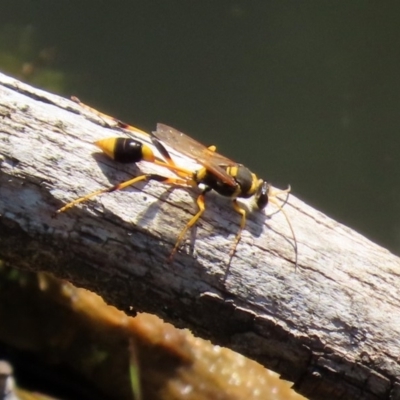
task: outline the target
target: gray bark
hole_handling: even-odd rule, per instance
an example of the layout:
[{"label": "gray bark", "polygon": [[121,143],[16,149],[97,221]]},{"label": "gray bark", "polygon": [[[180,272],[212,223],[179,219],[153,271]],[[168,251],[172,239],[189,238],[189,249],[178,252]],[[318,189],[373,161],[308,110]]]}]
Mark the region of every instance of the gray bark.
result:
[{"label": "gray bark", "polygon": [[[297,391],[312,399],[400,399],[400,319],[399,258],[353,231],[307,205],[292,195],[285,206],[298,240],[299,269],[295,271],[293,246],[290,231],[282,213],[266,216],[277,210],[268,205],[265,214],[255,212],[251,214],[236,253],[228,268],[229,254],[240,220],[227,199],[208,194],[206,211],[193,235],[189,235],[190,242],[169,264],[168,256],[180,231],[196,210],[197,189],[173,188],[156,182],[142,183],[126,190],[103,195],[52,218],[52,213],[65,203],[94,190],[125,180],[144,171],[170,176],[171,172],[144,162],[134,166],[120,165],[98,153],[92,143],[100,138],[127,135],[73,102],[33,88],[0,74],[0,259],[13,266],[36,271],[43,270],[99,293],[110,303],[124,310],[147,311],[158,315],[180,327],[190,328],[197,334],[242,353],[281,374],[282,378],[292,381]],[[174,160],[186,166],[190,161],[173,152]]]}]

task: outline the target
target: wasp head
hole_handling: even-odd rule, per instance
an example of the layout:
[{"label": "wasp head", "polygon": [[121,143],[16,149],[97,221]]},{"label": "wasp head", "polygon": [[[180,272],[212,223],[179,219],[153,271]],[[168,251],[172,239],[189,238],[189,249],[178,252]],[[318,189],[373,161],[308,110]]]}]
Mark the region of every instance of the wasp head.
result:
[{"label": "wasp head", "polygon": [[266,206],[268,203],[268,197],[270,190],[270,186],[267,182],[260,179],[258,182],[258,186],[255,195],[255,200],[257,207],[259,210],[263,210]]}]

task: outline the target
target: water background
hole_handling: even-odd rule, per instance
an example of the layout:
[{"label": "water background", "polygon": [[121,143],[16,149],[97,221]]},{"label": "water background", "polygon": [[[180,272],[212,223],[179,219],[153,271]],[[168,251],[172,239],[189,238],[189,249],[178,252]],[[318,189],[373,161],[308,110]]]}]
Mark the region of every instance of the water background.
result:
[{"label": "water background", "polygon": [[215,144],[221,153],[248,166],[261,177],[284,189],[290,182],[294,194],[318,209],[400,255],[400,3],[369,1],[207,1],[106,1],[2,0],[0,19],[0,70],[26,76],[27,81],[58,91],[65,96],[76,95],[85,102],[146,130],[153,130],[157,122],[169,124],[207,144]]}]

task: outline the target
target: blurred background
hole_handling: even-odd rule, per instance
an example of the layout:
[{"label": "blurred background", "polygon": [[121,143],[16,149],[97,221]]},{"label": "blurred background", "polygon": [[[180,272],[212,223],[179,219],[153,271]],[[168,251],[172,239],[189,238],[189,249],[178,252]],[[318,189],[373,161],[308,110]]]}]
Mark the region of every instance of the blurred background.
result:
[{"label": "blurred background", "polygon": [[93,0],[56,2],[52,0],[2,0],[0,19],[0,70],[38,86],[65,96],[76,95],[84,102],[145,130],[153,130],[157,122],[169,124],[207,144],[216,144],[221,153],[248,166],[260,176],[282,188],[290,183],[296,196],[400,255],[400,134],[400,3],[365,2],[291,1],[150,1],[122,0],[115,2]]},{"label": "blurred background", "polygon": [[[400,51],[400,2],[368,2],[359,0],[334,2],[317,0],[291,1],[273,0],[256,1],[210,0],[192,1],[138,1],[130,0],[108,1],[0,0],[0,70],[34,85],[67,97],[75,95],[87,104],[147,131],[154,129],[157,122],[166,123],[194,137],[206,145],[215,144],[221,153],[248,166],[261,177],[282,188],[291,183],[294,195],[394,252],[400,256]],[[274,385],[270,399],[290,398],[286,391],[279,398]],[[15,312],[25,317],[29,312]],[[18,294],[7,298],[23,298]]]}]

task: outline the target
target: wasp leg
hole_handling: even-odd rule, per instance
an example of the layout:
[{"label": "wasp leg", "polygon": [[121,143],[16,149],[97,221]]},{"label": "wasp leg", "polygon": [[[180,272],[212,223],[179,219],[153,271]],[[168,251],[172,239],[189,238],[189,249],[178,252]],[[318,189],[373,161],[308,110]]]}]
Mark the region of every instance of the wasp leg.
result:
[{"label": "wasp leg", "polygon": [[174,255],[178,249],[181,242],[189,229],[193,227],[204,212],[205,210],[205,194],[211,190],[210,188],[206,188],[198,197],[196,201],[199,208],[198,212],[193,216],[181,232],[171,253],[169,258],[170,262],[173,259]]},{"label": "wasp leg", "polygon": [[[175,164],[165,146],[155,137],[151,135],[152,142],[159,152],[165,161],[161,161],[156,159],[153,162],[158,165],[160,165],[166,168],[171,170],[181,177],[192,181],[193,172],[185,168],[180,167]],[[196,182],[193,182],[192,186],[197,186]]]},{"label": "wasp leg", "polygon": [[56,211],[53,215],[53,217],[60,213],[64,212],[74,206],[98,195],[124,189],[129,186],[136,184],[137,182],[154,180],[163,183],[172,185],[176,185],[189,186],[187,181],[175,178],[169,178],[156,174],[145,174],[118,184],[108,188],[103,189],[90,193],[71,202]]},{"label": "wasp leg", "polygon": [[74,96],[71,96],[71,100],[78,104],[83,108],[96,115],[100,118],[104,120],[108,119],[116,123],[119,128],[125,129],[133,132],[142,134],[146,136],[149,136],[149,134],[141,130],[122,121],[114,117],[110,116],[95,109],[81,102],[80,99]]},{"label": "wasp leg", "polygon": [[[94,142],[95,145],[100,148],[107,157],[116,161],[123,163],[135,163],[140,161],[144,161],[159,165],[173,171],[181,177],[187,179],[193,175],[192,172],[184,168],[179,167],[174,164],[172,160],[168,161],[156,159],[156,157],[151,147],[134,138],[114,137],[108,137]],[[169,158],[169,154],[165,148],[160,144],[165,151],[165,153]]]},{"label": "wasp leg", "polygon": [[[83,103],[76,97],[72,95],[71,100],[77,103],[83,108],[96,115],[103,120],[111,120],[120,128],[137,134],[138,133],[148,137],[151,136],[154,144],[166,161],[153,158],[150,160],[143,159],[149,161],[173,171],[182,178],[186,178],[192,175],[192,171],[180,167],[175,164],[165,147],[155,138],[147,133],[114,117],[110,116],[95,109]],[[115,141],[119,138],[109,138],[105,140],[100,140],[94,143],[110,156],[110,151],[113,152],[111,145],[113,148]],[[110,158],[115,158],[112,154]],[[214,149],[215,152],[215,146],[212,146]]]},{"label": "wasp leg", "polygon": [[230,260],[231,260],[235,253],[236,249],[241,237],[241,234],[246,224],[246,210],[240,206],[236,199],[234,199],[233,202],[233,206],[236,212],[238,212],[242,216],[240,225],[239,230],[236,236],[234,244],[230,252],[229,256]]}]

